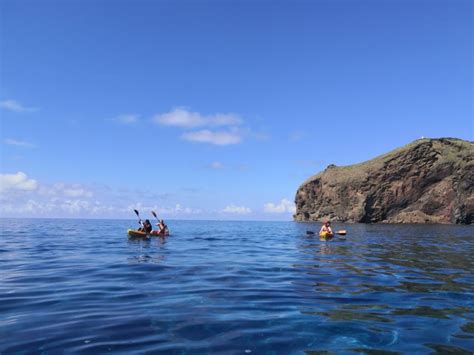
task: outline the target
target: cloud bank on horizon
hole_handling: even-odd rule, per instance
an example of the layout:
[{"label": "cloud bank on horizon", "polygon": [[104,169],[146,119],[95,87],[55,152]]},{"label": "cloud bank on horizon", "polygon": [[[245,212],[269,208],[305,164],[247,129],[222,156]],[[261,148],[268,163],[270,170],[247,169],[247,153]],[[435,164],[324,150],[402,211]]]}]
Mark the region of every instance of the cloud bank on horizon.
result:
[{"label": "cloud bank on horizon", "polygon": [[[31,178],[24,171],[11,174],[0,174],[0,217],[47,217],[108,218],[133,218],[131,212],[135,209],[146,212],[155,211],[163,218],[188,219],[239,219],[243,217],[247,219],[264,214],[277,214],[294,213],[295,208],[288,199],[282,199],[278,204],[266,203],[256,216],[251,208],[231,203],[220,210],[213,210],[197,207],[184,206],[180,203],[167,201],[165,206],[162,200],[163,195],[150,198],[147,193],[128,191],[126,189],[113,191],[110,187],[87,186],[82,184],[70,184],[59,182],[52,184],[41,183]],[[137,200],[147,200],[146,203]]]}]

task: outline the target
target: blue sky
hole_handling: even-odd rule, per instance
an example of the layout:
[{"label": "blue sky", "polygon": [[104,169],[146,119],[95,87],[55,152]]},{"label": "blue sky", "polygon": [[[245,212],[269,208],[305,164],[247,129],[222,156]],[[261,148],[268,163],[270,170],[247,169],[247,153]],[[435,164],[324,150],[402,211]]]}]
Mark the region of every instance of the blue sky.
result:
[{"label": "blue sky", "polygon": [[152,208],[165,218],[208,219],[291,219],[295,191],[306,178],[324,169],[328,164],[345,165],[364,161],[423,136],[473,139],[473,3],[467,0],[359,1],[143,1],[85,1],[2,0],[1,5],[1,74],[0,79],[1,149],[1,216],[133,218],[133,207],[148,215]]}]

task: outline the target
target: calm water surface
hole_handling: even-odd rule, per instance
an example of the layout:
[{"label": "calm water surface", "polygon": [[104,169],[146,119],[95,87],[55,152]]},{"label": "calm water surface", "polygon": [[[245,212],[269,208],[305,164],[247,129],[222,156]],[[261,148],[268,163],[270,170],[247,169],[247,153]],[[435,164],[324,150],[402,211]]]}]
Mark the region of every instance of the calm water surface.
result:
[{"label": "calm water surface", "polygon": [[305,234],[307,229],[317,229],[316,225],[287,222],[169,222],[173,236],[166,239],[134,240],[127,239],[126,228],[137,226],[135,221],[85,220],[26,220],[2,219],[1,223],[0,250],[0,354],[77,352],[82,353],[203,353],[226,354],[359,353],[472,353],[474,349],[474,227],[465,226],[335,225],[348,230],[347,238],[326,242]]}]

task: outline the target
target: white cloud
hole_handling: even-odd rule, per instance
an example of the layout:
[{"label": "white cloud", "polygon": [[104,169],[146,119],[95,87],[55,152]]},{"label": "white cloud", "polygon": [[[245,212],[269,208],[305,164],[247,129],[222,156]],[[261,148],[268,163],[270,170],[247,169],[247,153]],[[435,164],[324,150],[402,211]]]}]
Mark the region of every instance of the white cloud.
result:
[{"label": "white cloud", "polygon": [[252,212],[250,208],[243,206],[237,206],[233,204],[232,204],[228,206],[227,206],[221,211],[222,213],[237,214],[242,215],[249,214]]},{"label": "white cloud", "polygon": [[160,212],[172,214],[201,214],[202,210],[198,208],[184,207],[179,204],[177,204],[173,207],[169,208],[163,208],[159,209]]},{"label": "white cloud", "polygon": [[72,200],[68,199],[68,200],[61,201],[58,205],[59,208],[63,211],[69,214],[77,214],[81,212],[82,211],[88,211],[90,206],[90,202],[88,201],[76,199],[77,200]]},{"label": "white cloud", "polygon": [[14,100],[8,99],[9,100],[0,101],[0,107],[5,109],[11,111],[19,113],[28,112],[33,112],[38,110],[37,108],[24,106],[20,103]]},{"label": "white cloud", "polygon": [[62,199],[54,198],[47,201],[39,201],[35,199],[30,199],[24,202],[14,204],[13,202],[3,204],[0,208],[0,213],[19,215],[25,214],[29,216],[33,215],[40,216],[63,215],[87,215],[91,216],[112,215],[117,209],[112,206],[103,205],[98,201],[93,201],[77,199]]},{"label": "white cloud", "polygon": [[207,166],[208,169],[215,170],[221,170],[225,169],[225,165],[222,163],[218,161],[215,161],[213,162]]},{"label": "white cloud", "polygon": [[39,194],[45,196],[56,196],[68,198],[73,197],[71,198],[76,198],[80,197],[85,198],[89,198],[93,196],[92,191],[79,184],[73,184],[57,183],[53,185],[44,185],[40,186],[39,190]]},{"label": "white cloud", "polygon": [[230,113],[228,114],[223,114],[219,113],[211,115],[202,115],[197,112],[192,112],[180,107],[166,113],[158,114],[153,117],[154,122],[162,125],[186,128],[191,128],[207,126],[233,126],[238,125],[243,121],[238,115]]},{"label": "white cloud", "polygon": [[21,147],[33,147],[35,146],[31,143],[24,141],[8,138],[7,138],[3,140],[5,144],[10,145]]},{"label": "white cloud", "polygon": [[54,185],[54,186],[57,190],[65,196],[72,197],[92,197],[93,193],[87,189],[77,184],[70,185],[60,184],[62,183]]},{"label": "white cloud", "polygon": [[62,215],[92,215],[103,214],[111,211],[112,206],[103,206],[100,202],[92,200],[93,194],[90,190],[79,184],[72,184],[58,183],[53,185],[41,184],[35,180],[30,178],[24,172],[18,172],[14,174],[0,174],[0,213],[5,213],[15,215],[20,215],[24,214],[41,216]]},{"label": "white cloud", "polygon": [[4,213],[15,214],[35,214],[38,212],[47,213],[53,210],[53,206],[51,204],[41,203],[35,200],[29,200],[23,203],[15,203],[11,202],[3,203],[0,208],[0,212]]},{"label": "white cloud", "polygon": [[32,179],[23,172],[12,174],[0,174],[0,215],[16,217],[27,216],[50,217],[121,217],[133,219],[134,215],[133,209],[139,209],[142,218],[152,218],[150,211],[155,211],[160,218],[173,218],[178,217],[191,218],[196,216],[199,218],[207,212],[199,208],[185,206],[179,203],[164,205],[154,203],[158,200],[149,193],[147,197],[138,197],[143,203],[130,204],[137,198],[137,194],[133,192],[133,197],[126,196],[118,191],[101,187],[66,183],[44,184]]},{"label": "white cloud", "polygon": [[36,190],[38,186],[37,182],[33,179],[29,179],[25,173],[21,172],[17,172],[16,174],[0,174],[0,192],[17,191],[29,191]]},{"label": "white cloud", "polygon": [[187,132],[182,134],[181,138],[185,140],[202,143],[208,143],[216,145],[226,145],[237,144],[241,142],[242,138],[238,130],[223,131],[199,130],[201,131]]},{"label": "white cloud", "polygon": [[74,197],[80,197],[84,196],[88,197],[92,197],[92,192],[88,191],[84,189],[78,188],[80,189],[75,188],[71,188],[69,189],[65,189],[63,190],[65,195],[67,196]]},{"label": "white cloud", "polygon": [[114,118],[113,121],[114,121],[121,124],[133,124],[138,122],[140,116],[135,114],[123,114]]},{"label": "white cloud", "polygon": [[264,212],[269,213],[294,213],[296,212],[296,208],[295,203],[285,198],[284,198],[277,204],[271,203],[271,202],[264,204]]},{"label": "white cloud", "polygon": [[[197,112],[190,111],[185,108],[179,107],[169,112],[158,114],[153,117],[153,121],[158,124],[168,126],[173,126],[187,129],[200,128],[200,130],[188,131],[181,134],[181,139],[189,141],[219,145],[224,145],[239,144],[242,140],[247,130],[238,127],[243,121],[237,114],[229,113],[225,114],[219,113],[208,115],[204,115]],[[215,127],[227,127],[219,130]]]}]

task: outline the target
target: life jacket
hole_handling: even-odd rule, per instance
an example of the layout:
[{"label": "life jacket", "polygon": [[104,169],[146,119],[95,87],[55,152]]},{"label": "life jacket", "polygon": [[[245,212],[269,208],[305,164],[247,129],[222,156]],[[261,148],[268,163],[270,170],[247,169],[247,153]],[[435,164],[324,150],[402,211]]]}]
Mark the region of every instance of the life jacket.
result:
[{"label": "life jacket", "polygon": [[146,221],[144,224],[144,228],[146,233],[150,233],[152,231],[152,227],[151,223],[146,223]]}]

